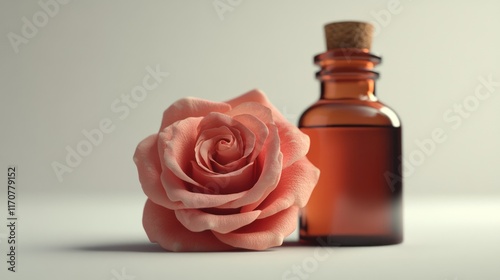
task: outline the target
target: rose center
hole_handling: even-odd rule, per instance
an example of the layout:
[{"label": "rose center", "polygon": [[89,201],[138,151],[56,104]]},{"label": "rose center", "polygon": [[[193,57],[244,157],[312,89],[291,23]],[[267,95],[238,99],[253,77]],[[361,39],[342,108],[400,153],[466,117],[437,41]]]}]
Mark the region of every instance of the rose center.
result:
[{"label": "rose center", "polygon": [[218,144],[217,150],[220,151],[226,150],[230,148],[232,139],[221,139]]},{"label": "rose center", "polygon": [[233,161],[238,160],[241,156],[241,150],[239,147],[238,143],[232,135],[230,138],[223,138],[218,141],[214,150],[213,158],[220,164],[224,165]]}]

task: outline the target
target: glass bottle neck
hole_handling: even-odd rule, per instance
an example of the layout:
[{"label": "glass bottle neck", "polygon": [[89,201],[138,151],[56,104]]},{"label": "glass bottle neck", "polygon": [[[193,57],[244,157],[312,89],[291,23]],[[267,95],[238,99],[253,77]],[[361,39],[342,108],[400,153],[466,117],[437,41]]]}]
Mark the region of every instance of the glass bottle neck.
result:
[{"label": "glass bottle neck", "polygon": [[317,55],[314,59],[316,64],[320,66],[321,70],[315,74],[321,84],[321,99],[325,100],[336,99],[355,99],[369,101],[376,101],[375,90],[375,81],[378,77],[378,73],[372,70],[376,65],[380,63],[381,58],[370,53],[364,49],[336,49]]},{"label": "glass bottle neck", "polygon": [[362,79],[358,80],[351,80],[329,81],[321,81],[321,99],[356,99],[368,101],[376,101],[377,99],[375,95],[375,81],[371,79]]}]

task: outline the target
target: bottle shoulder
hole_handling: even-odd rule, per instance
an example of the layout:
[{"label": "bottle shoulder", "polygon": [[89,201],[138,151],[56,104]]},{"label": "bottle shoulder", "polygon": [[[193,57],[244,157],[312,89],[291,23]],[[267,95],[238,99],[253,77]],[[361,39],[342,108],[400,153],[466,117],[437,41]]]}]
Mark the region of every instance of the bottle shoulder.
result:
[{"label": "bottle shoulder", "polygon": [[380,101],[371,101],[357,100],[341,99],[339,100],[320,100],[309,107],[301,116],[299,120],[299,127],[320,127],[325,126],[348,125],[385,126],[400,127],[402,123],[395,111]]}]

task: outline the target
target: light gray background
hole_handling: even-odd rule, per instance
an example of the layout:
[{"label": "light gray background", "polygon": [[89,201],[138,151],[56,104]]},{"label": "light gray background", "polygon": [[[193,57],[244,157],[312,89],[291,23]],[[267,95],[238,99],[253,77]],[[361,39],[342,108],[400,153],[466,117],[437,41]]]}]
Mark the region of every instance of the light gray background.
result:
[{"label": "light gray background", "polygon": [[[219,15],[211,1],[71,1],[67,4],[59,4],[59,11],[45,23],[26,44],[19,44],[17,54],[8,37],[10,31],[21,36],[25,16],[31,23],[36,13],[43,10],[36,1],[1,1],[0,77],[2,146],[0,159],[3,166],[16,163],[20,168],[25,189],[135,189],[139,187],[131,158],[136,145],[141,139],[157,130],[163,110],[174,101],[186,95],[222,101],[257,87],[266,92],[273,103],[295,124],[304,109],[318,98],[320,84],[314,78],[315,67],[311,58],[325,49],[322,26],[327,22],[352,19],[374,22],[377,27],[373,51],[384,56],[376,91],[381,100],[396,110],[403,120],[405,157],[408,161],[405,185],[406,194],[500,193],[500,179],[498,175],[500,131],[500,87],[479,103],[455,130],[456,121],[446,121],[442,115],[473,94],[480,78],[492,75],[494,81],[500,81],[499,1],[409,1],[220,1],[233,9]],[[110,118],[116,128],[75,168],[59,182],[51,165],[54,160],[64,164],[67,144],[74,149],[85,138],[81,131],[96,129],[103,118]],[[170,73],[123,121],[111,108],[113,101],[131,93],[147,74],[146,66]],[[416,153],[411,163],[410,155],[419,149],[415,141],[431,137],[434,128],[442,128],[447,136],[444,143],[436,143],[436,149],[422,159]]]},{"label": "light gray background", "polygon": [[[225,272],[229,279],[281,279],[293,265],[302,265],[314,256],[314,248],[285,247],[261,253],[215,254],[153,254],[140,224],[144,200],[132,158],[137,143],[158,129],[163,110],[180,97],[190,96],[223,101],[254,88],[264,90],[278,109],[295,124],[301,112],[318,98],[319,87],[311,57],[325,50],[322,27],[325,23],[342,20],[372,21],[377,27],[373,51],[383,56],[377,90],[379,98],[397,111],[403,121],[405,165],[405,243],[399,246],[372,248],[340,249],[308,275],[312,280],[335,276],[346,279],[498,279],[500,223],[497,218],[499,200],[493,196],[500,194],[500,125],[500,86],[493,86],[490,95],[478,101],[474,95],[483,78],[500,83],[500,22],[498,1],[390,1],[291,1],[235,0],[169,1],[66,1],[44,22],[44,10],[37,1],[16,1],[0,0],[0,127],[1,131],[0,166],[18,165],[18,211],[20,218],[20,274],[7,274],[3,263],[0,272],[13,279],[114,279],[123,268],[137,279],[153,279],[159,275],[169,275],[175,278],[199,279],[199,273],[209,277]],[[114,127],[71,172],[58,179],[52,168],[53,161],[64,164],[68,146],[74,150],[85,138],[81,130],[94,131],[104,119],[110,119]],[[110,107],[128,94],[148,76],[148,67],[170,73],[126,117]],[[429,138],[437,128],[447,137],[425,155],[417,143]],[[21,37],[26,21],[38,20],[40,25],[17,47],[11,43],[12,33]],[[469,109],[462,118],[452,110],[465,102]],[[4,256],[6,227],[0,229],[0,253]],[[219,15],[213,4],[228,5],[231,9]],[[6,197],[2,190],[0,208],[6,209]],[[5,221],[6,211],[0,210],[0,218]]]}]

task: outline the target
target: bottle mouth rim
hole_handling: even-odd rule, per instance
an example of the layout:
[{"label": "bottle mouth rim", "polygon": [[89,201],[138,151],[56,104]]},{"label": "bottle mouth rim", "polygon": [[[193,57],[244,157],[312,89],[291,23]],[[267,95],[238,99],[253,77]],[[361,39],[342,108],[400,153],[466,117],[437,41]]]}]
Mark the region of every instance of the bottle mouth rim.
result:
[{"label": "bottle mouth rim", "polygon": [[338,48],[331,50],[327,51],[314,56],[314,63],[318,65],[328,64],[328,61],[336,60],[338,61],[342,60],[343,61],[352,61],[350,60],[365,61],[371,62],[375,65],[381,64],[382,58],[374,54],[370,53],[368,49],[346,48]]}]

